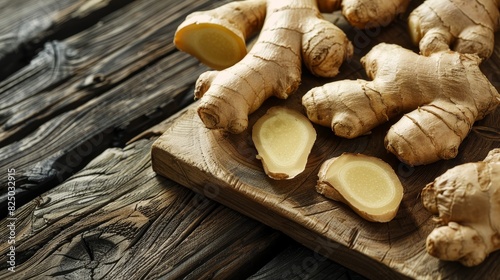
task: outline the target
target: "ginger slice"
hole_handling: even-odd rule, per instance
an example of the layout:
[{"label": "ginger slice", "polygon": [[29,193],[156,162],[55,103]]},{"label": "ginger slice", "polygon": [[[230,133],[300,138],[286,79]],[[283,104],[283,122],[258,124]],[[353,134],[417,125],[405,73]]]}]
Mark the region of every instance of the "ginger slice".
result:
[{"label": "ginger slice", "polygon": [[185,52],[190,54],[200,60],[200,62],[214,69],[221,70],[233,65],[244,57],[247,52],[245,41],[241,40],[239,36],[220,25],[209,23],[199,23],[186,26],[176,33],[175,42],[177,47]]},{"label": "ginger slice", "polygon": [[308,158],[316,139],[316,132],[312,124],[307,117],[296,111],[281,106],[277,106],[269,109],[254,125],[252,131],[252,139],[258,152],[257,158],[262,161],[263,167],[265,172],[270,178],[278,180],[289,179],[293,178],[305,170]]},{"label": "ginger slice", "polygon": [[260,31],[264,22],[266,13],[266,0],[247,0],[241,1],[231,2],[211,10],[201,11],[195,12],[187,16],[184,22],[179,25],[174,36],[174,43],[177,48],[195,57],[202,63],[216,70],[221,70],[230,67],[242,59],[247,53],[247,49],[246,40]]},{"label": "ginger slice", "polygon": [[345,203],[349,206],[359,215],[366,220],[376,222],[387,222],[393,219],[397,213],[398,209],[403,197],[403,187],[398,177],[390,165],[378,158],[360,154],[344,153],[341,156],[330,159],[323,163],[318,174],[319,179],[316,187],[316,191],[328,198]]}]

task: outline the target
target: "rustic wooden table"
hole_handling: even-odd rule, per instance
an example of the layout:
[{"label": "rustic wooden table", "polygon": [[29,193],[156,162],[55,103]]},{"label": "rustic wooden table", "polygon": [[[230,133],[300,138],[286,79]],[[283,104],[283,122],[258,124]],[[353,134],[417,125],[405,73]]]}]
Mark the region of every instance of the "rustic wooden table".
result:
[{"label": "rustic wooden table", "polygon": [[[357,273],[326,258],[317,250],[308,249],[281,232],[214,201],[211,193],[200,194],[154,172],[151,166],[151,145],[193,101],[193,85],[199,74],[208,69],[193,58],[176,50],[172,43],[174,30],[189,13],[218,6],[227,1],[205,0],[174,1],[136,0],[85,1],[81,0],[0,0],[0,173],[0,279],[180,279],[364,279]],[[384,30],[370,33],[343,26],[355,45],[358,59],[377,42],[389,40],[407,42],[403,20]],[[347,63],[343,71],[350,75],[364,77],[359,62],[354,60]],[[499,70],[488,76],[496,86],[500,86]],[[498,147],[498,135],[493,132],[489,134]],[[497,71],[496,64],[490,63],[484,66]]]}]

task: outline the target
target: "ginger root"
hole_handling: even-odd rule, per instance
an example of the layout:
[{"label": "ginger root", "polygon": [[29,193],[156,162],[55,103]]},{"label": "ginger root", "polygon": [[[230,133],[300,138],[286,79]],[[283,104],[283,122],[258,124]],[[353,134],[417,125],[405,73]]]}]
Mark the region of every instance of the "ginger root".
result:
[{"label": "ginger root", "polygon": [[426,55],[444,50],[449,50],[451,45],[453,50],[463,53],[474,53],[479,55],[483,59],[487,58],[492,54],[494,47],[494,34],[498,29],[500,23],[499,0],[469,0],[465,1],[447,0],[427,0],[414,10],[410,14],[408,19],[409,29],[413,42],[418,45],[422,54]]},{"label": "ginger root", "polygon": [[[207,128],[221,129],[234,133],[239,133],[245,130],[248,124],[248,115],[260,107],[265,100],[272,96],[284,99],[296,90],[300,83],[302,62],[314,75],[322,77],[334,77],[344,60],[352,56],[353,46],[342,31],[330,22],[322,19],[321,12],[332,12],[341,8],[345,17],[356,27],[367,28],[387,24],[407,8],[409,0],[379,0],[373,1],[351,0],[295,0],[286,2],[275,0],[247,0],[230,3],[212,10],[193,13],[178,27],[174,40],[175,45],[180,49],[196,57],[203,63],[221,72],[211,71],[202,74],[197,81],[194,94],[196,99],[201,99],[197,113]],[[262,25],[262,30],[258,40],[247,55],[245,42],[251,34],[255,34]]]},{"label": "ginger root", "polygon": [[248,115],[258,109],[267,98],[274,96],[278,98],[285,99],[297,89],[301,80],[301,70],[302,62],[315,75],[323,77],[332,77],[338,74],[338,69],[345,59],[352,55],[353,47],[343,31],[330,22],[323,19],[316,5],[316,0],[296,0],[290,1],[268,0],[267,5],[266,18],[261,32],[256,43],[245,57],[234,65],[221,71],[209,71],[202,74],[196,82],[195,91],[195,98],[201,99],[198,108],[198,114],[207,128],[214,129],[221,129],[233,133],[240,133],[248,127]]},{"label": "ginger root", "polygon": [[429,56],[422,56],[396,45],[381,43],[368,52],[361,61],[372,81],[360,80],[346,80],[329,83],[321,87],[313,88],[303,96],[302,102],[312,122],[331,127],[336,135],[347,138],[354,138],[367,133],[377,126],[400,114],[409,112],[391,127],[385,138],[386,149],[394,154],[402,161],[410,165],[428,164],[443,159],[451,159],[457,155],[459,146],[472,127],[473,123],[494,110],[500,103],[500,96],[496,89],[483,74],[479,67],[479,56],[448,51],[433,54]]},{"label": "ginger root", "polygon": [[403,187],[398,177],[390,165],[378,158],[359,154],[343,153],[342,155],[328,160],[323,163],[318,174],[319,179],[316,188],[317,192],[331,199],[342,202],[348,205],[359,215],[363,218],[369,221],[380,222],[387,222],[393,219],[396,215],[403,197]]},{"label": "ginger root", "polygon": [[307,117],[296,111],[279,106],[270,108],[254,125],[252,131],[252,138],[255,146],[258,152],[257,158],[261,160],[266,174],[271,178],[279,180],[286,179],[291,179],[304,171],[306,166],[309,155],[316,139],[316,132],[312,124]]},{"label": "ginger root", "polygon": [[330,11],[342,9],[342,13],[348,22],[353,26],[362,29],[387,25],[394,20],[396,16],[405,12],[409,4],[410,0],[372,0],[368,1],[364,0],[336,0],[324,1],[318,0],[318,5],[322,5],[326,6],[326,3],[322,4],[319,2],[329,2],[330,7],[321,9]]},{"label": "ginger root", "polygon": [[[178,26],[174,38],[174,44],[178,49],[195,57],[204,64],[216,70],[221,70],[233,65],[242,59],[247,53],[246,41],[252,36],[259,32],[264,22],[266,13],[266,0],[246,0],[232,2],[210,10],[195,12],[187,16],[185,20]],[[354,0],[317,0],[318,10],[323,13],[329,13],[341,9],[343,14],[352,26],[364,28],[386,25],[398,15],[404,12],[409,4],[409,0],[378,0],[374,1]]]},{"label": "ginger root", "polygon": [[174,36],[174,43],[177,48],[195,57],[204,64],[216,70],[221,70],[233,65],[244,57],[247,53],[246,40],[259,32],[262,27],[265,18],[266,8],[266,0],[247,0],[245,1],[231,2],[211,10],[195,12],[187,16],[185,21],[179,25]]},{"label": "ginger root", "polygon": [[425,207],[432,213],[438,215],[437,221],[440,226],[434,229],[428,236],[426,242],[426,249],[429,254],[443,260],[458,261],[466,266],[474,266],[480,264],[492,252],[500,249],[500,149],[493,149],[482,162],[466,163],[450,169],[430,183],[422,191],[422,201]]}]

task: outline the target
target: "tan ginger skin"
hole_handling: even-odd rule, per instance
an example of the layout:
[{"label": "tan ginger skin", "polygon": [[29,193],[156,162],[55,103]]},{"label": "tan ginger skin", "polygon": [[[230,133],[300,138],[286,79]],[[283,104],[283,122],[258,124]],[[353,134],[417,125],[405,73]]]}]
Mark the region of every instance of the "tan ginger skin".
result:
[{"label": "tan ginger skin", "polygon": [[395,19],[400,14],[405,12],[411,0],[372,0],[368,1],[364,0],[318,0],[318,5],[323,12],[330,12],[341,9],[344,16],[349,23],[353,26],[362,29],[387,25]]},{"label": "tan ginger skin", "polygon": [[419,45],[420,50],[423,55],[428,55],[435,52],[452,49],[458,52],[465,53],[476,53],[483,59],[488,58],[492,54],[494,47],[494,34],[498,29],[500,22],[499,0],[469,0],[465,1],[451,0],[427,0],[422,4],[410,13],[408,20],[409,29],[412,40],[415,44]]},{"label": "tan ginger skin", "polygon": [[434,214],[438,215],[436,220],[440,226],[434,229],[428,236],[426,242],[426,248],[429,254],[443,260],[458,261],[466,266],[474,266],[482,263],[487,256],[494,251],[500,250],[500,147],[491,151],[483,162],[466,163],[450,169],[426,186],[422,191],[422,200],[425,207]]},{"label": "tan ginger skin", "polygon": [[402,161],[410,165],[420,165],[427,164],[443,159],[451,159],[457,155],[459,146],[470,130],[474,122],[491,112],[500,104],[500,95],[479,68],[480,58],[472,54],[465,54],[449,51],[423,56],[396,45],[381,43],[373,48],[361,61],[371,81],[361,80],[346,80],[329,83],[311,90],[303,96],[302,102],[311,121],[324,126],[331,127],[336,135],[347,138],[354,138],[367,133],[377,126],[403,113],[409,112],[391,127],[385,138],[385,147]]},{"label": "tan ginger skin", "polygon": [[222,129],[232,133],[241,133],[248,127],[248,115],[258,109],[267,98],[274,96],[278,98],[285,99],[297,89],[301,80],[301,68],[302,62],[315,75],[323,77],[332,77],[338,74],[338,69],[346,57],[352,56],[353,48],[343,31],[331,23],[323,19],[316,5],[316,0],[295,0],[291,1],[269,0],[267,4],[266,19],[262,30],[257,41],[248,54],[240,61],[234,65],[221,71],[211,71],[203,73],[197,81],[195,89],[195,98],[201,99],[198,108],[198,113],[205,126],[212,129]]}]

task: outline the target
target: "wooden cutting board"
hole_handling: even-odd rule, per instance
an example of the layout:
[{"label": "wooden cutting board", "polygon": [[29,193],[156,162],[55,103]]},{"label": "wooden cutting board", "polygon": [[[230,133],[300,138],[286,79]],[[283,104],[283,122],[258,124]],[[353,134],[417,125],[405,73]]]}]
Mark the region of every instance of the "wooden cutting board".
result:
[{"label": "wooden cutting board", "polygon": [[[233,135],[206,129],[196,114],[196,103],[189,107],[152,146],[152,164],[155,172],[274,228],[281,231],[315,251],[317,259],[327,257],[369,278],[380,279],[414,278],[425,279],[447,278],[474,279],[500,278],[500,252],[493,253],[481,266],[467,268],[457,263],[441,261],[428,255],[425,250],[425,238],[435,226],[431,215],[424,209],[419,196],[422,188],[448,169],[459,164],[483,159],[489,150],[500,145],[500,108],[476,124],[461,146],[459,154],[455,159],[417,167],[409,167],[398,161],[396,157],[386,151],[383,145],[383,139],[391,123],[376,128],[371,134],[350,140],[337,137],[327,128],[316,126],[318,137],[311,154],[305,171],[294,179],[285,181],[275,181],[265,175],[260,161],[256,159],[256,152],[251,139],[251,126],[271,107],[277,105],[286,106],[304,113],[300,100],[302,95],[313,87],[321,85],[331,80],[315,78],[304,72],[301,87],[286,101],[273,98],[266,101],[262,107],[250,116],[249,129],[241,134]],[[322,162],[344,152],[361,153],[378,157],[389,163],[397,173],[405,188],[405,195],[397,215],[390,223],[375,223],[364,220],[343,204],[326,199],[315,191],[318,170]],[[380,41],[397,43],[404,46],[411,46],[403,23],[399,22],[388,27],[373,36],[365,47],[356,49],[355,57],[341,68],[341,74],[334,79],[353,79],[366,77],[359,63],[359,58],[376,43]],[[500,80],[497,66],[500,62],[498,42],[494,56],[482,65],[487,75],[497,88]],[[352,40],[356,40],[357,30],[344,28]]]}]

